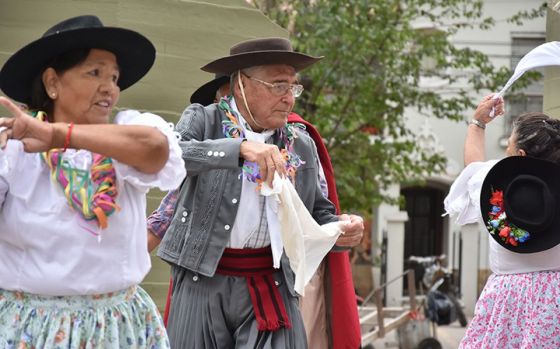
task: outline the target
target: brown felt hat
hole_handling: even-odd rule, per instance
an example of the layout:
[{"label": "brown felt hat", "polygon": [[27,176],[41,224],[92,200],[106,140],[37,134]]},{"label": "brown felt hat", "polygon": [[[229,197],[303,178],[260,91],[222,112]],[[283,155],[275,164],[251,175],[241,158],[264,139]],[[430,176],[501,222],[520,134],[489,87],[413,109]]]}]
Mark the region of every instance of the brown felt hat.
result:
[{"label": "brown felt hat", "polygon": [[254,66],[278,64],[283,64],[291,66],[297,71],[300,71],[324,58],[322,57],[315,57],[295,52],[289,40],[282,38],[263,38],[253,39],[241,42],[231,47],[229,56],[219,58],[205,65],[200,69],[212,73],[218,73],[230,75],[238,70]]}]

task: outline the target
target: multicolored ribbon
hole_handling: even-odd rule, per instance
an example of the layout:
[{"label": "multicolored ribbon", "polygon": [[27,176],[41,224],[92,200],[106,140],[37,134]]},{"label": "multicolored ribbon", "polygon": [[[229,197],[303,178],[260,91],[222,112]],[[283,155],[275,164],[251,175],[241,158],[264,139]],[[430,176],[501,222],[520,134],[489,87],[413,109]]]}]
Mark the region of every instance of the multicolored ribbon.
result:
[{"label": "multicolored ribbon", "polygon": [[[305,125],[298,123],[288,124],[276,131],[281,142],[280,151],[284,158],[286,171],[289,177],[294,180],[297,169],[305,163],[293,150],[293,145],[294,141],[297,136],[295,129],[298,128],[305,130]],[[228,118],[222,121],[222,125],[223,133],[226,138],[245,138],[245,133],[243,128],[239,123],[239,118],[235,116],[230,104],[231,97],[223,97],[218,104],[218,108],[224,112]],[[255,183],[261,184],[263,180],[260,175],[258,164],[254,162],[244,161],[242,168],[243,173],[248,180]]]},{"label": "multicolored ribbon", "polygon": [[[99,229],[105,229],[108,225],[108,217],[116,211],[120,209],[116,203],[116,198],[118,194],[116,187],[116,172],[111,158],[95,153],[91,153],[92,157],[92,164],[89,171],[73,167],[71,163],[63,156],[64,152],[63,149],[57,148],[41,153],[41,156],[50,168],[52,179],[59,183],[63,191],[69,205],[77,211],[87,221],[96,221],[98,228],[97,232],[87,228],[84,229],[97,236]],[[40,120],[47,121],[45,112],[39,112],[35,116]]]}]

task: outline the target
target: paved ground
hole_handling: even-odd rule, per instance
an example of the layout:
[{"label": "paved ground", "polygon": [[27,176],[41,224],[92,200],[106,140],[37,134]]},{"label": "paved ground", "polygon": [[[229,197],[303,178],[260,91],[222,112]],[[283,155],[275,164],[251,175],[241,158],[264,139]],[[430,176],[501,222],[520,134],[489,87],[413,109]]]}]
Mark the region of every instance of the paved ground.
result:
[{"label": "paved ground", "polygon": [[[465,332],[466,328],[461,327],[457,321],[447,326],[440,326],[436,327],[436,335],[437,339],[441,344],[443,349],[456,349],[458,346]],[[391,331],[384,339],[378,340],[374,343],[374,349],[394,349],[399,348],[399,344],[397,336],[397,331]],[[414,349],[414,347],[408,348],[404,347],[401,349]],[[411,340],[413,342],[413,335]],[[406,342],[406,339],[402,340]]]}]

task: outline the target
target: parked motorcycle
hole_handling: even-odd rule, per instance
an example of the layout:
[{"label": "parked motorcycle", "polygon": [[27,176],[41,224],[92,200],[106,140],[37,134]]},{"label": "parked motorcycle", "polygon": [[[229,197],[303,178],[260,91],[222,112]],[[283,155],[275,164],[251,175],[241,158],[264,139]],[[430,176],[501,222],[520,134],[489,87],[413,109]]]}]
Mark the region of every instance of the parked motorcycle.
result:
[{"label": "parked motorcycle", "polygon": [[412,256],[407,260],[408,267],[413,268],[417,274],[416,275],[417,286],[420,282],[422,287],[428,290],[426,294],[426,317],[439,325],[446,325],[458,320],[462,327],[466,327],[468,322],[463,310],[463,307],[459,300],[459,291],[458,287],[454,281],[453,273],[442,266],[446,258],[446,255],[424,257]]}]

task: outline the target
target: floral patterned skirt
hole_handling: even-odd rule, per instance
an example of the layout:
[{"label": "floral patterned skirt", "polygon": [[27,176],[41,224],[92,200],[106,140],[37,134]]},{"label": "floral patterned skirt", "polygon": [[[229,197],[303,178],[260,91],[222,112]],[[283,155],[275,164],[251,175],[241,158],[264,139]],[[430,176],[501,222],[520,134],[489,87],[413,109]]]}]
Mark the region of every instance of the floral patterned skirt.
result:
[{"label": "floral patterned skirt", "polygon": [[460,345],[460,348],[501,348],[515,349],[560,348],[560,271],[550,271],[546,272],[540,272],[504,275],[491,275],[476,305],[475,314]]},{"label": "floral patterned skirt", "polygon": [[106,349],[129,348],[154,349],[169,349],[169,343],[161,317],[154,303],[145,291],[139,287],[134,286],[125,290],[101,295],[75,296],[45,296],[4,290],[0,289],[0,349],[25,349],[30,348],[63,349],[101,348]]}]

